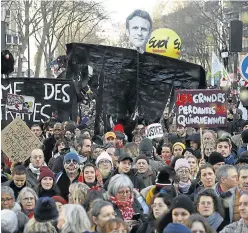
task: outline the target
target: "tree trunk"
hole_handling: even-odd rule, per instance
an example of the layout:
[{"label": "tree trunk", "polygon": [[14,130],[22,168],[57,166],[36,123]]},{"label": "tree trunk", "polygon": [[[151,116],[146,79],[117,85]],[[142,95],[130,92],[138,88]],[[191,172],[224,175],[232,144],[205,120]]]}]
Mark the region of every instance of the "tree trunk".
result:
[{"label": "tree trunk", "polygon": [[38,51],[35,69],[35,77],[39,77],[41,65],[42,58],[45,45],[45,39],[46,41],[45,32],[43,28],[43,31],[41,41],[38,48]]},{"label": "tree trunk", "polygon": [[23,76],[22,73],[22,59],[20,55],[18,57],[18,64],[17,77],[22,77]]}]

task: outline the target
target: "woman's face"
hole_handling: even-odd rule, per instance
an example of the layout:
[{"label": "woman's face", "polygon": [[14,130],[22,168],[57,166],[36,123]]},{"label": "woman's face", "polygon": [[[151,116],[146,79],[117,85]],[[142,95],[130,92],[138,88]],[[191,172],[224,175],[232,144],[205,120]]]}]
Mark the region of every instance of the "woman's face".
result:
[{"label": "woman's face", "polygon": [[171,157],[171,149],[168,147],[162,147],[161,156],[163,159],[170,159]]},{"label": "woman's face", "polygon": [[176,172],[179,177],[180,181],[183,182],[188,182],[190,178],[190,170],[188,168],[184,167],[180,168],[179,168]]},{"label": "woman's face", "polygon": [[205,145],[204,149],[204,153],[207,157],[211,156],[209,155],[216,150],[214,145],[208,144],[210,145]]},{"label": "woman's face", "polygon": [[197,164],[195,159],[191,157],[190,156],[187,160],[190,166],[191,171],[196,171],[197,169]]},{"label": "woman's face", "polygon": [[84,178],[86,183],[94,183],[96,178],[95,170],[94,168],[89,166],[90,167],[86,167],[84,170]]},{"label": "woman's face", "polygon": [[204,217],[208,217],[214,213],[214,203],[212,197],[206,196],[201,196],[199,202],[197,206],[197,209],[201,216],[202,215]]},{"label": "woman's face", "polygon": [[65,220],[65,213],[63,209],[63,207],[59,214],[57,226],[57,227],[60,231],[63,227],[66,221]]},{"label": "woman's face", "polygon": [[73,135],[72,134],[70,131],[66,131],[65,133],[65,137],[67,140],[71,140]]},{"label": "woman's face", "polygon": [[206,231],[203,224],[201,222],[197,221],[195,223],[194,221],[191,227],[191,229],[192,233],[206,233]]},{"label": "woman's face", "polygon": [[173,223],[177,223],[184,224],[189,217],[190,217],[190,213],[186,210],[183,208],[176,208],[172,210],[172,219]]},{"label": "woman's face", "polygon": [[127,229],[121,224],[118,228],[118,225],[115,223],[114,223],[111,228],[112,228],[112,230],[106,233],[128,233]]},{"label": "woman's face", "polygon": [[129,187],[122,187],[124,188],[120,188],[117,193],[116,195],[116,199],[119,201],[120,201],[124,202],[129,200],[131,196],[131,191]]},{"label": "woman's face", "polygon": [[168,206],[164,203],[163,198],[159,197],[157,197],[156,199],[155,197],[154,203],[151,205],[154,217],[156,218],[154,219],[157,219],[163,214],[168,211]]},{"label": "woman's face", "polygon": [[93,221],[98,227],[102,228],[107,221],[111,219],[114,219],[115,217],[115,213],[113,207],[109,205],[110,206],[105,206],[101,208],[99,215],[97,217],[93,216]]},{"label": "woman's face", "polygon": [[59,213],[62,211],[63,205],[62,203],[58,202],[56,202],[56,206]]},{"label": "woman's face", "polygon": [[61,150],[65,148],[65,144],[62,142],[58,144],[58,152],[59,152],[63,151]]},{"label": "woman's face", "polygon": [[49,177],[44,177],[41,181],[41,185],[44,190],[50,190],[52,188],[53,184],[54,183],[53,178]]},{"label": "woman's face", "polygon": [[27,211],[33,210],[35,207],[35,199],[34,195],[30,192],[26,192],[26,194],[25,192],[21,199],[21,204],[24,210]]},{"label": "woman's face", "polygon": [[183,151],[183,149],[180,145],[176,145],[173,150],[173,155],[176,156],[181,156]]}]

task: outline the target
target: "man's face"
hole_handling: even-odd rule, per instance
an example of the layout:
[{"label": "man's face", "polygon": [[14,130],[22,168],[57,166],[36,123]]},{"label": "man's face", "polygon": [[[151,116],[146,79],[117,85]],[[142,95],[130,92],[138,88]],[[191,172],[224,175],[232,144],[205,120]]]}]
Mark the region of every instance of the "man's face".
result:
[{"label": "man's face", "polygon": [[198,148],[198,143],[194,142],[195,141],[190,141],[190,146],[193,150],[197,150]]},{"label": "man's face", "polygon": [[203,141],[204,143],[210,141],[214,140],[212,141],[216,140],[215,139],[213,134],[209,132],[207,132],[203,134]]},{"label": "man's face", "polygon": [[229,144],[227,143],[229,142],[219,142],[217,145],[217,149],[216,151],[220,153],[225,157],[228,157],[231,153],[231,148]]},{"label": "man's face", "polygon": [[14,199],[10,194],[6,193],[1,193],[1,208],[4,209],[12,209],[14,207],[14,203],[15,203]]},{"label": "man's face", "polygon": [[139,159],[136,163],[136,168],[138,171],[138,173],[144,173],[148,170],[148,166],[149,166],[146,160],[144,159]]},{"label": "man's face", "polygon": [[205,188],[212,188],[214,186],[215,182],[215,178],[216,178],[215,174],[211,168],[204,168],[206,169],[202,169],[201,172],[201,181],[203,184]]},{"label": "man's face", "polygon": [[47,130],[50,135],[53,135],[53,128],[51,127],[49,127],[48,130]]},{"label": "man's face", "polygon": [[91,140],[87,139],[85,139],[83,143],[83,145],[81,149],[81,153],[79,153],[86,157],[88,157],[92,154],[92,150],[91,146],[92,146]]},{"label": "man's face", "polygon": [[223,182],[228,189],[230,189],[237,186],[238,184],[238,174],[236,170],[234,169],[229,169],[227,173],[227,177],[223,178]]},{"label": "man's face", "polygon": [[138,16],[136,16],[129,20],[129,27],[126,31],[127,36],[128,36],[131,43],[133,45],[137,48],[144,47],[145,47],[148,40],[150,36],[150,23],[148,20]]},{"label": "man's face", "polygon": [[248,192],[248,170],[246,169],[244,169],[240,171],[239,180],[239,187],[240,187],[242,191],[247,192]]},{"label": "man's face", "polygon": [[64,169],[65,169],[67,174],[69,175],[73,175],[78,171],[79,165],[77,161],[75,160],[68,160],[64,162]]},{"label": "man's face", "polygon": [[186,130],[185,129],[184,127],[178,127],[177,129],[177,133],[179,136],[183,136],[184,135]]},{"label": "man's face", "polygon": [[15,185],[19,188],[23,187],[25,185],[26,179],[26,174],[22,174],[20,175],[14,174],[13,176],[12,174],[12,179]]},{"label": "man's face", "polygon": [[40,137],[42,133],[42,131],[40,127],[39,126],[35,126],[31,128],[31,130],[36,137]]},{"label": "man's face", "polygon": [[129,160],[124,160],[119,162],[118,165],[118,169],[119,173],[127,173],[131,170],[132,162],[128,159]]},{"label": "man's face", "polygon": [[43,165],[44,161],[44,155],[42,150],[40,149],[34,149],[31,154],[30,161],[33,165],[35,168],[39,168]]},{"label": "man's face", "polygon": [[247,129],[248,129],[248,125],[246,125],[243,127],[243,131]]},{"label": "man's face", "polygon": [[239,204],[240,217],[247,221],[248,221],[248,195],[246,194],[244,194],[240,197]]},{"label": "man's face", "polygon": [[61,136],[62,128],[62,124],[58,124],[58,123],[54,125],[53,131],[54,137],[56,140],[60,138]]}]

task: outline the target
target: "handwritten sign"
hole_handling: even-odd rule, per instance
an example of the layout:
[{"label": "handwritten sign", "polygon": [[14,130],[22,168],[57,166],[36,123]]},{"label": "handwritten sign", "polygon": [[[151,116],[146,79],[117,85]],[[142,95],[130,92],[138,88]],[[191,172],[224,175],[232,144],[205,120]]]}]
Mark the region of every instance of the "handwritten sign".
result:
[{"label": "handwritten sign", "polygon": [[1,142],[2,150],[8,157],[12,162],[23,162],[29,158],[33,149],[38,148],[41,146],[41,142],[35,136],[31,131],[24,121],[19,118],[17,118],[13,121],[6,127],[2,130],[1,137]]},{"label": "handwritten sign", "polygon": [[153,123],[155,124],[151,124],[147,127],[146,132],[147,138],[152,139],[163,137],[163,132],[162,125],[159,123]]},{"label": "handwritten sign", "polygon": [[[10,123],[16,118],[20,118],[26,122],[28,126],[42,122],[47,121],[51,116],[52,118],[53,113],[57,112],[58,117],[61,121],[72,120],[76,120],[77,110],[77,97],[74,86],[73,81],[69,80],[65,80],[44,78],[10,78],[6,79],[1,79],[1,117],[2,129]],[[16,110],[15,105],[24,101],[26,108],[34,103],[31,109],[30,107],[27,114],[23,113],[20,109],[20,103],[19,108],[20,111]]]},{"label": "handwritten sign", "polygon": [[7,107],[8,111],[12,111],[13,112],[30,114],[33,113],[34,110],[35,98],[31,96],[27,96],[12,94],[8,93],[7,96]]},{"label": "handwritten sign", "polygon": [[199,128],[200,127],[206,127],[210,128],[217,127],[226,127],[227,123],[227,103],[226,92],[219,90],[176,90],[176,121],[178,126],[186,126]]}]

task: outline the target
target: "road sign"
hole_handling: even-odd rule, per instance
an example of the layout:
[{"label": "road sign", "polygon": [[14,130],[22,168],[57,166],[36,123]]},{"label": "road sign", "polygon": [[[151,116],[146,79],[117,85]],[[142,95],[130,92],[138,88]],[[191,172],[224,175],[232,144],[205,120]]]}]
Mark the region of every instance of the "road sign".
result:
[{"label": "road sign", "polygon": [[246,54],[246,55],[243,59],[240,66],[240,69],[242,77],[247,81],[248,81],[248,54]]}]

